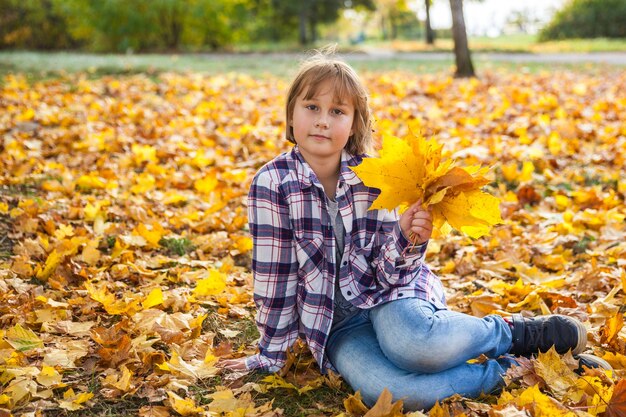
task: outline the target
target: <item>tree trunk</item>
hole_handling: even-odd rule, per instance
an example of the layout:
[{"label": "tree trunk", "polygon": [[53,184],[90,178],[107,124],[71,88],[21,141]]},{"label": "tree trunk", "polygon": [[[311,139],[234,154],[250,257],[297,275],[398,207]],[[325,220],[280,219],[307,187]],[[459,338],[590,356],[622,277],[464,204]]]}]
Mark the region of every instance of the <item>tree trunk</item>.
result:
[{"label": "tree trunk", "polygon": [[381,25],[382,38],[383,40],[387,40],[388,36],[387,35],[387,25],[385,15],[383,12],[381,15],[380,25]]},{"label": "tree trunk", "polygon": [[311,4],[311,7],[309,11],[309,26],[310,34],[309,41],[314,45],[317,40],[317,19],[316,8],[315,4]]},{"label": "tree trunk", "polygon": [[475,73],[471,58],[468,44],[467,35],[464,19],[462,0],[450,0],[453,25],[452,23],[452,28],[454,43],[454,50],[456,65],[456,70],[455,77],[474,77]]},{"label": "tree trunk", "polygon": [[307,6],[308,6],[307,2],[303,1],[300,5],[299,20],[299,41],[300,45],[307,45],[308,41],[307,34],[308,13]]},{"label": "tree trunk", "polygon": [[426,14],[425,27],[426,43],[429,45],[434,45],[435,35],[431,25],[430,16],[430,11],[431,1],[433,0],[425,0]]},{"label": "tree trunk", "polygon": [[310,25],[309,31],[310,29],[309,35],[309,39],[310,43],[314,44],[317,40],[317,24],[316,20],[313,16],[310,20]]},{"label": "tree trunk", "polygon": [[175,9],[172,17],[170,29],[171,33],[170,44],[169,46],[170,50],[179,50],[181,37],[183,28],[183,21],[182,23],[183,18],[182,14],[179,9]]}]

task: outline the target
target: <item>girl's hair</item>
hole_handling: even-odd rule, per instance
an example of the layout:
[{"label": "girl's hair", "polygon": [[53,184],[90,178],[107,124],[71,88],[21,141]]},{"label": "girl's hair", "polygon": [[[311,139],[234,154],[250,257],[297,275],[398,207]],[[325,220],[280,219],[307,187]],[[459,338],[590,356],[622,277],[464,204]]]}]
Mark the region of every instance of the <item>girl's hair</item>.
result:
[{"label": "girl's hair", "polygon": [[372,125],[367,92],[355,71],[346,63],[336,58],[335,54],[336,46],[328,46],[314,52],[310,57],[303,61],[298,72],[291,85],[287,96],[286,109],[287,132],[286,137],[291,143],[295,143],[293,129],[290,125],[293,115],[296,99],[305,92],[305,100],[313,98],[317,94],[321,84],[329,79],[336,98],[341,102],[352,102],[354,108],[353,133],[349,138],[345,148],[350,154],[359,155],[370,150],[372,143]]}]

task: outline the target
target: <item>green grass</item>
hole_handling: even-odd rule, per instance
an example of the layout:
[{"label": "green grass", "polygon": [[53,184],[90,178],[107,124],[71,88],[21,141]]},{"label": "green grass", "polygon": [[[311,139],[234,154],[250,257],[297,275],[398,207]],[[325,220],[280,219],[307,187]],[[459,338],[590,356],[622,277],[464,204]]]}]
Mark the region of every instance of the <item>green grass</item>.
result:
[{"label": "green grass", "polygon": [[[259,76],[270,75],[285,77],[291,75],[298,62],[305,54],[217,54],[162,55],[156,54],[135,55],[95,54],[62,52],[58,53],[34,52],[16,52],[0,52],[0,76],[10,73],[21,73],[33,79],[39,79],[58,76],[67,73],[86,72],[95,78],[105,75],[121,75],[139,73],[155,74],[166,71],[183,72],[196,72],[210,74],[236,72]],[[424,72],[437,72],[452,66],[452,60],[409,60],[401,58],[383,59],[372,61],[351,60],[349,53],[346,58],[359,70],[383,71],[396,69],[417,70]]]},{"label": "green grass", "polygon": [[[499,52],[522,53],[577,53],[600,52],[626,52],[626,39],[609,39],[605,38],[587,39],[572,39],[537,43],[536,36],[525,34],[513,34],[494,38],[488,37],[469,37],[468,42],[473,52]],[[426,45],[423,39],[384,41],[369,41],[359,46],[358,49],[365,50],[374,48],[392,50],[400,52],[439,52],[453,50],[453,40],[441,38],[436,40],[435,45]]]},{"label": "green grass", "polygon": [[[539,43],[535,34],[517,34],[503,35],[498,37],[470,36],[469,41],[470,46],[474,52],[524,52],[528,53],[557,52],[609,52],[626,51],[626,39],[609,39],[605,38],[587,39],[573,39]],[[402,51],[450,51],[453,47],[452,38],[438,38],[433,46],[426,45],[424,40],[420,38],[388,41],[384,41],[376,39],[371,39],[361,44],[351,45],[346,42],[339,42],[340,50],[348,52],[362,52],[374,48]],[[303,49],[296,41],[282,41],[280,42],[263,42],[245,43],[234,45],[228,48],[228,52],[243,53],[250,53],[254,52],[265,53],[298,52]],[[328,41],[320,40],[315,46],[324,46]]]},{"label": "green grass", "polygon": [[[138,55],[73,53],[67,52],[52,53],[42,52],[14,52],[0,52],[0,77],[13,73],[23,74],[30,81],[62,77],[68,74],[81,72],[88,74],[90,78],[97,78],[107,75],[126,75],[140,73],[155,76],[162,72],[194,72],[212,75],[231,72],[243,73],[258,77],[275,76],[287,78],[293,75],[299,60],[305,55],[301,54],[192,54],[185,55],[145,54]],[[453,57],[451,53],[442,56],[408,57],[401,54],[380,56],[375,59],[364,59],[364,53],[346,52],[343,57],[360,72],[407,71],[415,73],[439,73],[444,72],[452,74],[454,67]],[[501,61],[496,57],[488,58],[474,52],[474,62],[478,72],[490,70],[521,71],[536,72],[542,70],[572,69],[579,70],[592,70],[603,66],[599,64],[520,63]]]},{"label": "green grass", "polygon": [[[603,38],[593,39],[577,39],[538,43],[532,35],[511,35],[497,38],[481,37],[470,37],[468,41],[473,52],[498,52],[543,53],[564,53],[577,52],[581,53],[594,52],[626,52],[626,39],[607,39]],[[438,39],[433,46],[428,46],[421,40],[371,43],[374,46],[384,48],[384,47],[399,51],[449,51],[453,46],[452,39]]]},{"label": "green grass", "polygon": [[219,73],[228,72],[240,72],[258,74],[268,73],[279,74],[286,72],[293,58],[289,56],[260,59],[251,55],[207,55],[198,54],[176,55],[154,54],[129,55],[121,54],[93,54],[74,52],[60,52],[52,53],[42,52],[13,51],[9,52],[0,52],[0,75],[12,72],[24,73],[39,79],[55,74],[82,72],[88,72],[95,77],[112,74],[121,74],[144,73],[153,74],[166,71],[185,72]]},{"label": "green grass", "polygon": [[[32,79],[55,78],[66,73],[87,72],[93,79],[105,75],[119,75],[139,73],[156,74],[167,71],[182,72],[195,72],[211,74],[237,72],[258,76],[271,75],[285,77],[292,75],[296,63],[303,55],[304,49],[293,43],[260,43],[242,44],[231,48],[235,53],[206,54],[97,54],[74,52],[52,52],[0,51],[0,76],[10,73],[21,73]],[[453,61],[451,54],[443,58],[434,57],[406,58],[399,54],[392,56],[382,56],[375,60],[362,60],[364,53],[375,51],[402,52],[450,52],[453,47],[452,39],[437,39],[434,46],[429,46],[421,39],[411,40],[381,41],[372,40],[356,46],[340,45],[340,49],[348,61],[359,71],[378,71],[401,70],[430,73],[445,71],[452,71]],[[598,52],[626,52],[626,39],[579,39],[537,43],[535,35],[506,35],[498,38],[470,37],[469,42],[478,69],[493,66],[517,71],[521,68],[519,64],[481,58],[479,53],[486,52],[554,53],[561,52],[579,53]],[[580,64],[562,65],[530,63],[522,64],[532,72],[536,69],[573,68],[580,67]]]},{"label": "green grass", "polygon": [[159,245],[165,248],[170,255],[176,254],[174,255],[182,256],[196,249],[191,241],[187,238],[160,238]]}]

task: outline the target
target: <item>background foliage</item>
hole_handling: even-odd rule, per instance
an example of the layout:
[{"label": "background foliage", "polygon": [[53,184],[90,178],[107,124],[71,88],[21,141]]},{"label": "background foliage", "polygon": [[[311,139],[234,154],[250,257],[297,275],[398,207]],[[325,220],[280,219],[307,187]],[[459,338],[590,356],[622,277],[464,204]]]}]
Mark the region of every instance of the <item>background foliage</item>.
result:
[{"label": "background foliage", "polygon": [[[78,47],[91,51],[159,51],[213,49],[223,48],[240,42],[294,40],[300,35],[302,43],[307,43],[316,39],[318,24],[337,21],[341,9],[346,8],[346,3],[331,0],[294,2],[275,0],[112,0],[94,2],[87,0],[0,0],[0,9],[5,11],[0,18],[0,48],[65,49]],[[372,0],[355,0],[349,3],[351,8],[365,8],[371,10],[375,8]],[[303,25],[304,33],[299,33],[299,25]]]},{"label": "background foliage", "polygon": [[[247,49],[243,46],[292,44],[309,45],[323,38],[325,42],[346,39],[353,43],[376,39],[385,40],[422,39],[426,24],[418,19],[414,7],[426,7],[419,1],[412,3],[406,0],[306,0],[295,2],[284,0],[99,0],[0,0],[0,49],[69,50],[79,49],[91,52],[184,52]],[[542,40],[582,37],[626,37],[626,3],[621,0],[576,0],[569,3],[541,33]],[[349,23],[344,12],[348,11],[363,22],[361,26]],[[437,39],[450,38],[450,30],[437,29]],[[516,19],[529,18],[520,12]]]},{"label": "background foliage", "polygon": [[622,0],[572,0],[561,10],[557,13],[553,19],[540,33],[540,40],[549,40],[575,38],[593,38],[597,37],[620,38],[626,37],[626,2]]}]

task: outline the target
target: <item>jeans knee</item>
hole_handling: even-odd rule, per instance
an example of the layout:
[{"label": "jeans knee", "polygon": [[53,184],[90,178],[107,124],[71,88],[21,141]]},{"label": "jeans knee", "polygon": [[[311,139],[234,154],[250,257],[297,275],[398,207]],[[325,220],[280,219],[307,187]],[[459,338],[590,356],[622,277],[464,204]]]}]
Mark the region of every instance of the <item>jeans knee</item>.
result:
[{"label": "jeans knee", "polygon": [[439,372],[449,368],[450,366],[448,361],[443,360],[435,354],[432,353],[428,354],[418,354],[410,355],[405,352],[403,355],[396,355],[388,359],[398,367],[407,371],[422,374],[426,373],[427,374]]},{"label": "jeans knee", "polygon": [[433,373],[449,368],[449,361],[446,354],[441,354],[441,346],[432,346],[426,341],[422,343],[418,342],[412,342],[405,340],[398,340],[394,343],[381,343],[381,348],[386,357],[397,367],[411,372],[424,373]]}]

